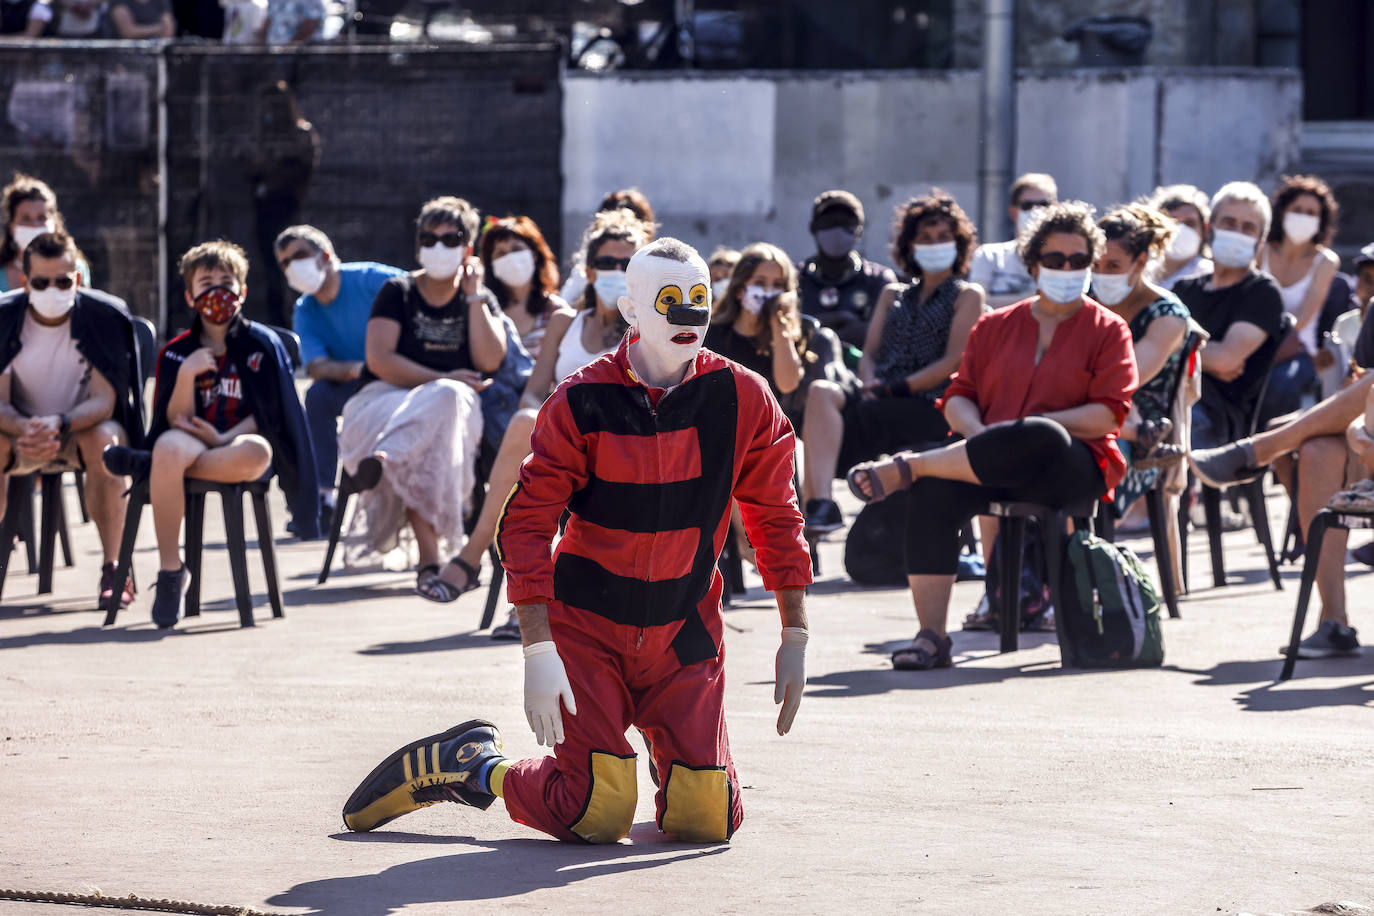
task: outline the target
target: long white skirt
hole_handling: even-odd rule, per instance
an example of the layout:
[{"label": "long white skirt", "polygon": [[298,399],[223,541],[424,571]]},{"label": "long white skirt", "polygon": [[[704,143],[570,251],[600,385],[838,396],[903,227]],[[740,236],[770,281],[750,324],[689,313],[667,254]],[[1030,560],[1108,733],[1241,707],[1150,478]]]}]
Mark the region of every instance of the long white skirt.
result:
[{"label": "long white skirt", "polygon": [[345,403],[338,443],[342,465],[351,475],[365,457],[381,451],[386,455],[381,481],[375,488],[357,495],[345,542],[345,564],[354,566],[382,564],[402,568],[415,564],[414,541],[407,524],[406,509],[414,510],[437,531],[441,557],[455,553],[463,546],[465,509],[474,485],[476,459],[484,422],[477,392],[465,383],[444,379],[405,389],[380,380],[369,383]]}]

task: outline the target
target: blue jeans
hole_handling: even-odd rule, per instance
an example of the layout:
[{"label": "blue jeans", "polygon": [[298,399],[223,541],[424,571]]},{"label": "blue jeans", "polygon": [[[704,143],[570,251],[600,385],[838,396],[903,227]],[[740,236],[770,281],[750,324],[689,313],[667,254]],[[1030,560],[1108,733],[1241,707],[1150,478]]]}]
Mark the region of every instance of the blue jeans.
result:
[{"label": "blue jeans", "polygon": [[357,381],[339,382],[321,379],[314,382],[306,392],[305,401],[305,410],[315,454],[317,475],[321,490],[332,490],[336,482],[338,459],[338,419],[347,400],[357,389]]}]

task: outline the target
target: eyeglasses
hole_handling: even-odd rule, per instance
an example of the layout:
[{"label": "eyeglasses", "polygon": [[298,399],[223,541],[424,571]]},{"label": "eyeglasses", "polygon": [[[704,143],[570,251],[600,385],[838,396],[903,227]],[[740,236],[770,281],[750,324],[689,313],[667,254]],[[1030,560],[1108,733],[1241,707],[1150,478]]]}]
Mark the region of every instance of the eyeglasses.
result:
[{"label": "eyeglasses", "polygon": [[1018,208],[1023,211],[1028,211],[1039,208],[1050,206],[1050,201],[1046,200],[1032,200],[1028,201],[1022,201],[1017,204]]},{"label": "eyeglasses", "polygon": [[76,282],[74,277],[70,275],[63,275],[55,278],[50,278],[38,276],[28,278],[28,286],[35,291],[45,291],[51,284],[60,290],[65,291],[72,289]]},{"label": "eyeglasses", "polygon": [[1075,270],[1080,270],[1090,267],[1092,263],[1092,256],[1087,253],[1077,253],[1070,255],[1066,255],[1060,252],[1049,252],[1039,256],[1039,265],[1054,270],[1070,269]]},{"label": "eyeglasses", "polygon": [[418,234],[418,240],[420,247],[428,248],[440,243],[449,248],[456,248],[466,244],[466,236],[463,232],[451,231],[440,235],[430,231],[425,231]]},{"label": "eyeglasses", "polygon": [[588,266],[598,271],[626,271],[630,263],[631,258],[616,258],[609,256],[599,256],[589,261]]}]

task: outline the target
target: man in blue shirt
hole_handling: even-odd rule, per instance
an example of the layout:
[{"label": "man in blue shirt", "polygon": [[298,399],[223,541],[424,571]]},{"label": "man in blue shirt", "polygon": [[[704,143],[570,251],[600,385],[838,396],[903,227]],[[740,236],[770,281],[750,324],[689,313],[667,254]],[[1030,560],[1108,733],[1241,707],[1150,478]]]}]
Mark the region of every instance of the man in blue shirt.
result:
[{"label": "man in blue shirt", "polygon": [[364,363],[366,330],[374,298],[385,281],[404,272],[397,268],[371,262],[340,263],[329,238],[315,226],[301,225],[285,228],[275,240],[276,256],[290,286],[300,294],[293,311],[294,330],[300,336],[302,363],[313,383],[306,393],[305,409],[314,445],[321,496],[322,530],[332,519],[338,459],[337,420],[346,401],[356,390]]}]

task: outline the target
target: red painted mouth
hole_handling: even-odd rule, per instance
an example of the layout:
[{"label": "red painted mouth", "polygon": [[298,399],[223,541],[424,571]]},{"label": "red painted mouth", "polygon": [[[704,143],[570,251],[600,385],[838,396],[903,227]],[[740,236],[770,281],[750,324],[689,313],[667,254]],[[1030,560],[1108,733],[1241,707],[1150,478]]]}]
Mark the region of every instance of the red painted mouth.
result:
[{"label": "red painted mouth", "polygon": [[671,338],[672,342],[679,344],[694,344],[697,339],[697,334],[690,332],[683,332],[676,335]]}]

